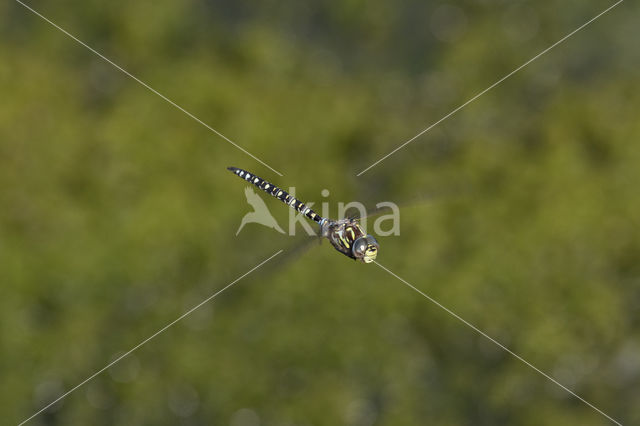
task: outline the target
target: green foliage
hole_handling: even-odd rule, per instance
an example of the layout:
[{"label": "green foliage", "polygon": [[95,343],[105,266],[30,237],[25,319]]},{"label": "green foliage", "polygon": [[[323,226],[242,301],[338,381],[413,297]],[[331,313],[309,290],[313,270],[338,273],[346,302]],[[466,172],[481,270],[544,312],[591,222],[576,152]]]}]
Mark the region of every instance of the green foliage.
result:
[{"label": "green foliage", "polygon": [[[237,2],[233,1],[67,2],[29,2],[34,8],[284,174],[279,177],[13,1],[0,6],[0,92],[0,267],[3,289],[0,301],[0,411],[9,424],[21,421],[281,248],[285,253],[247,277],[33,420],[33,424],[157,424],[310,425],[607,424],[607,420],[376,266],[355,264],[323,244],[287,258],[301,240],[252,224],[234,236],[246,209],[242,183],[225,169],[228,164],[246,168],[283,187],[294,186],[305,201],[329,201],[335,214],[337,201],[430,200],[402,208],[401,236],[382,237],[378,261],[624,424],[640,423],[640,324],[637,319],[640,300],[640,176],[637,5],[626,2],[362,176],[357,173],[602,10],[595,2],[459,1],[446,5],[408,0],[397,2]],[[289,214],[275,199],[266,202],[282,225]]]}]

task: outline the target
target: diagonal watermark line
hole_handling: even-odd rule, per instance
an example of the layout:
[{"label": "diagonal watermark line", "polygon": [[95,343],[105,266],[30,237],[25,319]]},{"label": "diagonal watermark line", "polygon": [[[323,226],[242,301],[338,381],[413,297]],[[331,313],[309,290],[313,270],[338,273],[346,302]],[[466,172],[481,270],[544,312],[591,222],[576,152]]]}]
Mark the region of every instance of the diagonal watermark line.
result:
[{"label": "diagonal watermark line", "polygon": [[374,261],[375,264],[427,299],[451,315],[507,352],[514,357],[569,393],[617,425],[622,426],[622,424],[614,419],[598,408],[562,384],[552,377],[536,367],[532,364],[472,324],[428,295],[417,288],[379,263]]},{"label": "diagonal watermark line", "polygon": [[110,64],[117,69],[129,77],[179,110],[221,138],[228,142],[241,151],[268,168],[280,176],[284,176],[280,172],[273,168],[263,161],[249,152],[245,149],[188,111],[135,76],[114,62],[91,47],[73,35],[20,0],[14,0],[18,3],[51,25]]},{"label": "diagonal watermark line", "polygon": [[283,250],[280,250],[227,285],[187,311],[177,318],[117,358],[104,367],[97,371],[75,386],[21,422],[19,426],[23,425],[79,388],[136,350],[193,312],[220,294],[233,285],[283,252]]},{"label": "diagonal watermark line", "polygon": [[443,117],[408,140],[357,174],[356,176],[360,176],[372,168],[409,144],[471,103],[509,78],[548,52],[574,35],[624,1],[620,0],[609,7],[553,44],[491,85],[468,100],[464,103],[447,114]]}]

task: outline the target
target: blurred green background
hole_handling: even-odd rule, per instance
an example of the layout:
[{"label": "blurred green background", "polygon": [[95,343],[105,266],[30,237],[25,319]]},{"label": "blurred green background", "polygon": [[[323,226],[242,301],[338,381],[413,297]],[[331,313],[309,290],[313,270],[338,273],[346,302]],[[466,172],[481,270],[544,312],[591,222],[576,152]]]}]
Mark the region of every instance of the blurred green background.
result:
[{"label": "blurred green background", "polygon": [[[316,203],[346,201],[410,203],[401,213],[401,236],[381,237],[380,262],[624,424],[640,424],[640,160],[638,4],[626,2],[361,177],[354,175],[613,3],[601,1],[459,0],[448,2],[344,0],[331,2],[199,0],[30,2],[31,6],[283,173],[277,176],[13,1],[0,4],[0,277],[0,411],[3,424],[19,422],[281,248],[285,252],[30,422],[37,425],[131,424],[232,425],[599,425],[611,422],[374,265],[355,264],[325,243],[298,255],[290,254],[302,240],[253,224],[234,234],[247,211],[243,182],[224,169],[231,165],[245,168]],[[262,197],[285,228],[289,211],[275,199]]]}]

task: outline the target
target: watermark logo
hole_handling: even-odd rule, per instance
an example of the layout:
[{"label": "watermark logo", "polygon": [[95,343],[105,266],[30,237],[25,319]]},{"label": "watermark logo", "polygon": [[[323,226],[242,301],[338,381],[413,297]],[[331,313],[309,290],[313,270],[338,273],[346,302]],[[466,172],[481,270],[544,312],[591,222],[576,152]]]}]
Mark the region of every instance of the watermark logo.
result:
[{"label": "watermark logo", "polygon": [[285,232],[278,224],[277,222],[270,212],[264,201],[250,186],[245,189],[245,196],[248,204],[253,207],[253,211],[248,213],[243,217],[240,225],[236,233],[236,237],[244,226],[249,223],[257,223],[270,228],[274,229],[280,233],[284,234]]},{"label": "watermark logo", "polygon": [[[400,209],[394,202],[380,202],[375,205],[375,218],[367,218],[367,209],[362,203],[355,201],[345,203],[340,201],[337,205],[337,214],[332,217],[329,202],[322,202],[320,211],[314,208],[314,202],[305,203],[306,206],[314,210],[325,218],[343,218],[347,216],[353,217],[356,210],[355,217],[361,218],[360,223],[364,230],[367,231],[367,220],[373,220],[373,232],[379,236],[400,235]],[[236,233],[237,236],[247,224],[256,223],[273,229],[280,233],[295,237],[297,229],[302,228],[310,236],[317,235],[317,227],[304,215],[289,208],[288,232],[284,231],[273,216],[261,196],[254,191],[252,187],[248,187],[244,190],[247,203],[254,209],[242,218],[241,223]],[[329,191],[325,188],[320,194],[325,198],[329,196]],[[287,192],[295,197],[295,187],[290,187]]]}]

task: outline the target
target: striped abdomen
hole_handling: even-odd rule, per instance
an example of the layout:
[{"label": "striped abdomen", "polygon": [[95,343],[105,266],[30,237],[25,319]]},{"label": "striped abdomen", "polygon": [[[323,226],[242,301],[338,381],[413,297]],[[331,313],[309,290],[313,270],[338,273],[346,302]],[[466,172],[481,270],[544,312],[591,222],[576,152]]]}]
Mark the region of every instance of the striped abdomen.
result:
[{"label": "striped abdomen", "polygon": [[322,224],[323,218],[308,207],[303,203],[280,188],[245,170],[233,167],[226,168],[238,176],[243,179],[280,200],[299,212],[303,213],[305,216],[319,224]]}]

